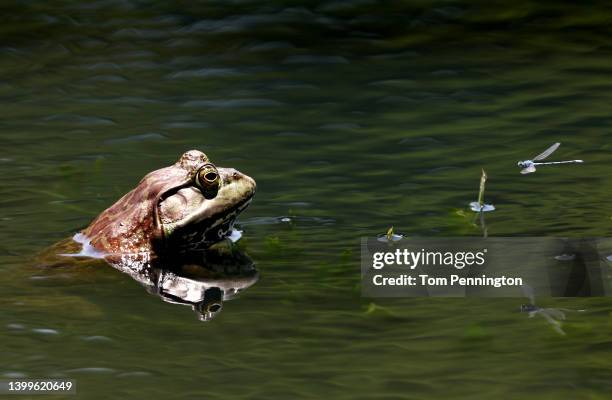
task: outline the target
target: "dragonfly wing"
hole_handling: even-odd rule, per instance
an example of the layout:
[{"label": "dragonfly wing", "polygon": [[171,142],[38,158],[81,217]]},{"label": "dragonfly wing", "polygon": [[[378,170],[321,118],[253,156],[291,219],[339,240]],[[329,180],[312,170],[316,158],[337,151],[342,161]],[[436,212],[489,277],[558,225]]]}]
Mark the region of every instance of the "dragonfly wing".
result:
[{"label": "dragonfly wing", "polygon": [[521,170],[521,174],[527,174],[532,173],[536,171],[536,169],[535,165],[532,164],[525,168]]},{"label": "dragonfly wing", "polygon": [[551,155],[553,152],[557,150],[561,143],[557,142],[540,154],[533,158],[533,161],[543,160],[544,159]]}]

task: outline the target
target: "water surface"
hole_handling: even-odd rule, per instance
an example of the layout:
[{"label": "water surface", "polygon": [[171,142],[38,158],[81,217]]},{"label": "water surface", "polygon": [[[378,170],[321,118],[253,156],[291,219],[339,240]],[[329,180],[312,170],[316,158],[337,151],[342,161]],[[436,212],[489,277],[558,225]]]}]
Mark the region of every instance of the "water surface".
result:
[{"label": "water surface", "polygon": [[[0,57],[2,109],[0,113],[0,277],[2,281],[0,327],[1,376],[75,377],[82,398],[268,399],[272,398],[397,399],[445,398],[468,399],[605,399],[612,390],[612,316],[610,299],[542,299],[543,305],[589,310],[565,322],[566,337],[560,336],[543,320],[518,312],[522,299],[363,299],[359,288],[359,237],[385,233],[389,226],[408,236],[457,236],[482,234],[462,213],[477,196],[481,167],[488,172],[486,200],[497,208],[486,216],[489,236],[607,236],[611,226],[609,158],[612,92],[609,8],[595,4],[586,8],[530,1],[509,7],[497,2],[400,2],[384,6],[372,1],[344,2],[151,2],[102,0],[93,2],[27,2],[2,6]],[[208,324],[200,322],[189,308],[163,303],[127,276],[101,265],[40,278],[30,261],[37,252],[83,228],[101,211],[134,186],[145,173],[170,164],[191,147],[203,150],[219,165],[234,167],[256,178],[259,193],[239,221],[244,234],[240,247],[256,262],[261,279]],[[586,159],[583,165],[544,167],[528,177],[520,175],[515,161],[531,158],[556,141],[563,142],[556,159]]]}]

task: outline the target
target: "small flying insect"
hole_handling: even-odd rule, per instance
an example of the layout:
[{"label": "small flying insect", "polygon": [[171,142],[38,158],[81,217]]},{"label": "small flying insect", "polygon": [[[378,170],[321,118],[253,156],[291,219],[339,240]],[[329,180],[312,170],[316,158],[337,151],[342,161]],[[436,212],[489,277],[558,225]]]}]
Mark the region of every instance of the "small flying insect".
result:
[{"label": "small flying insect", "polygon": [[527,174],[532,173],[536,171],[536,166],[545,165],[563,164],[576,163],[583,163],[583,160],[574,160],[551,162],[537,162],[545,159],[558,149],[561,143],[557,142],[551,146],[543,152],[535,157],[531,160],[518,161],[517,165],[521,168],[521,174]]}]

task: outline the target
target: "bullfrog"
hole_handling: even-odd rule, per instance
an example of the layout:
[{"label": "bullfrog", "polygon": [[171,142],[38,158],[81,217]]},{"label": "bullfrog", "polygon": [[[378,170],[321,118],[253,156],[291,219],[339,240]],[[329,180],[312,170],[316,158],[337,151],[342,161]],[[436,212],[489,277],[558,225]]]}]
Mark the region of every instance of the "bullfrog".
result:
[{"label": "bullfrog", "polygon": [[249,205],[255,192],[256,185],[253,179],[232,168],[216,167],[202,151],[190,150],[183,154],[175,164],[148,173],[135,188],[126,194],[98,216],[77,237],[78,241],[89,246],[95,251],[106,254],[162,253],[168,251],[182,251],[207,248],[212,244],[218,242],[230,234],[236,217]]},{"label": "bullfrog", "polygon": [[[233,231],[233,226],[237,216],[248,207],[255,193],[256,183],[252,178],[232,168],[221,168],[212,163],[206,154],[197,150],[191,150],[184,153],[173,165],[153,171],[144,176],[138,185],[101,213],[85,228],[72,238],[59,243],[42,253],[48,267],[68,262],[65,256],[90,257],[103,259],[119,269],[131,268],[136,261],[146,262],[161,255],[174,254],[205,249],[229,236]],[[49,263],[55,254],[62,257]]]},{"label": "bullfrog", "polygon": [[256,282],[259,275],[249,257],[233,248],[227,251],[225,239],[234,236],[233,226],[237,216],[248,207],[255,193],[256,183],[252,178],[232,168],[217,167],[202,151],[191,150],[184,153],[173,165],[153,171],[144,176],[138,185],[101,213],[85,228],[72,237],[50,247],[36,257],[36,276],[40,277],[41,269],[51,274],[60,271],[81,276],[83,272],[98,270],[101,264],[107,263],[144,285],[148,291],[161,297],[164,301],[191,306],[203,322],[209,320],[220,311],[222,303]]}]

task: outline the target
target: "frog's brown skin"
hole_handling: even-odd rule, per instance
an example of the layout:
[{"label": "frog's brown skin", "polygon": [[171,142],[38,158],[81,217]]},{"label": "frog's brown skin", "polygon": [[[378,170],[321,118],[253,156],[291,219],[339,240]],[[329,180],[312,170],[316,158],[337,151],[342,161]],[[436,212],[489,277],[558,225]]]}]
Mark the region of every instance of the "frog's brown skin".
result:
[{"label": "frog's brown skin", "polygon": [[[205,154],[195,149],[183,154],[174,165],[151,172],[144,177],[136,187],[99,215],[80,235],[83,242],[104,255],[153,254],[169,251],[180,251],[205,248],[212,244],[221,240],[230,233],[236,216],[248,206],[255,191],[255,180],[231,168],[218,168],[213,165]],[[202,185],[201,174],[197,174],[205,167],[217,173],[219,183],[211,189]]]}]

